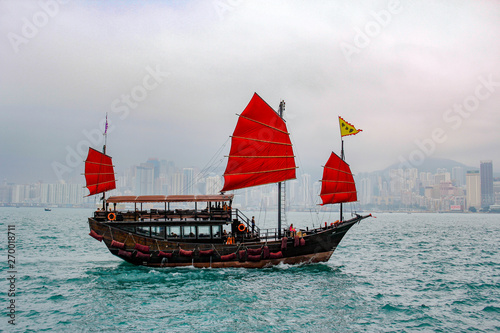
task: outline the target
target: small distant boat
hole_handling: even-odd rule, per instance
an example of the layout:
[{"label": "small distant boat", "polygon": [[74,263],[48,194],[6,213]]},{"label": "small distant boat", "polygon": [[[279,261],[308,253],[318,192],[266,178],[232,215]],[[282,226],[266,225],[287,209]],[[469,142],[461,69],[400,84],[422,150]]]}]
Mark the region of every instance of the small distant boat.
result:
[{"label": "small distant boat", "polygon": [[50,208],[46,208],[43,210],[47,211],[51,211],[51,209]]},{"label": "small distant boat", "polygon": [[[347,231],[355,224],[372,215],[356,215],[351,219],[343,220],[342,203],[357,201],[355,184],[349,165],[344,161],[343,144],[340,157],[332,152],[324,168],[321,193],[322,205],[340,203],[340,219],[334,222],[325,222],[320,227],[295,230],[292,225],[282,228],[282,218],[285,200],[284,181],[296,178],[295,158],[286,125],[282,117],[285,105],[282,100],[278,112],[274,111],[256,92],[239,118],[232,139],[232,143],[224,176],[225,182],[220,195],[178,195],[112,196],[106,199],[105,192],[116,188],[112,158],[106,154],[106,143],[102,152],[90,148],[85,164],[85,176],[90,195],[103,194],[103,207],[88,218],[91,236],[105,243],[111,253],[132,264],[157,267],[169,267],[186,266],[219,268],[230,267],[263,268],[283,263],[288,264],[327,262]],[[277,228],[262,229],[241,211],[232,207],[234,196],[230,191],[272,183],[278,183],[278,207]],[[355,134],[359,131],[339,117],[342,136]],[[134,210],[120,211],[115,208],[118,203],[133,204]],[[162,208],[143,209],[143,203],[153,203]]]}]

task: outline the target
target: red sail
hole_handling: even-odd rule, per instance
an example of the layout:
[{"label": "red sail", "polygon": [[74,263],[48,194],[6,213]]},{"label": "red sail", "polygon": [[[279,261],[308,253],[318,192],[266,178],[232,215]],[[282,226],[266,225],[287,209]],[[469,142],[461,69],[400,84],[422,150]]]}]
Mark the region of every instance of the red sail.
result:
[{"label": "red sail", "polygon": [[357,201],[357,195],[354,180],[349,165],[333,152],[332,153],[324,168],[321,193],[320,195],[323,202],[322,205]]},{"label": "red sail", "polygon": [[89,196],[111,190],[116,188],[114,172],[111,157],[104,154],[92,148],[89,148],[89,152],[85,164],[85,175],[87,186],[90,192]]},{"label": "red sail", "polygon": [[227,166],[224,174],[225,182],[222,192],[259,185],[274,183],[296,178],[295,173],[296,168],[292,146],[285,122],[256,92],[247,106],[240,116],[232,137],[232,143]]}]

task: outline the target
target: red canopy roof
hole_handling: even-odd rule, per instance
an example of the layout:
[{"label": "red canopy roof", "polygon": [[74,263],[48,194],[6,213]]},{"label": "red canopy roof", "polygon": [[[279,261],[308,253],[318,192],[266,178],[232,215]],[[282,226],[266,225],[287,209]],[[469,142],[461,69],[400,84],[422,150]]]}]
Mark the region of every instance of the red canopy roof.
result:
[{"label": "red canopy roof", "polygon": [[231,194],[232,195],[171,195],[167,196],[163,195],[155,195],[133,196],[113,196],[108,198],[106,202],[113,203],[125,203],[123,202],[131,203],[172,202],[216,202],[231,201],[235,197]]}]

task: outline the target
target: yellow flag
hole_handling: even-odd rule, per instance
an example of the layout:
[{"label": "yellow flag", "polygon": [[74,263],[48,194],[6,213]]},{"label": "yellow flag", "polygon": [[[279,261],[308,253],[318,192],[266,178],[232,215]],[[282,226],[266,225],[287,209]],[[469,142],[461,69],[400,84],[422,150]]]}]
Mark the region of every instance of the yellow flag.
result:
[{"label": "yellow flag", "polygon": [[361,129],[357,129],[351,124],[346,121],[341,117],[339,116],[340,129],[341,133],[341,137],[350,135],[354,135],[362,131]]}]

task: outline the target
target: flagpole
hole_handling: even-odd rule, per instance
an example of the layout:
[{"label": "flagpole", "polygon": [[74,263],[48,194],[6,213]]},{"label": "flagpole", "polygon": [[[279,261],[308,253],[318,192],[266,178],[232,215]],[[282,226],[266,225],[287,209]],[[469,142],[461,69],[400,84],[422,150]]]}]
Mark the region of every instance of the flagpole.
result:
[{"label": "flagpole", "polygon": [[[107,135],[108,124],[108,120],[107,118],[108,114],[106,111],[106,116],[105,129],[103,134],[104,138],[103,153],[104,154],[106,154]],[[102,198],[103,202],[103,210],[106,211],[107,211],[106,204],[106,199],[105,195],[106,191],[104,191],[103,194]]]},{"label": "flagpole", "polygon": [[[345,161],[344,146],[343,136],[354,135],[362,131],[361,129],[357,129],[351,124],[346,121],[341,117],[339,115],[339,120],[341,139],[341,155],[340,157],[342,161]],[[340,205],[340,221],[343,221],[343,207],[341,202]]]},{"label": "flagpole", "polygon": [[106,115],[105,130],[103,134],[104,138],[103,154],[106,154],[107,135],[108,124],[108,120],[107,119],[108,114],[106,111]]},{"label": "flagpole", "polygon": [[[344,142],[341,135],[341,159],[344,160],[345,160],[344,153]],[[340,214],[339,221],[342,222],[343,222],[343,205],[344,204],[340,203]]]}]

